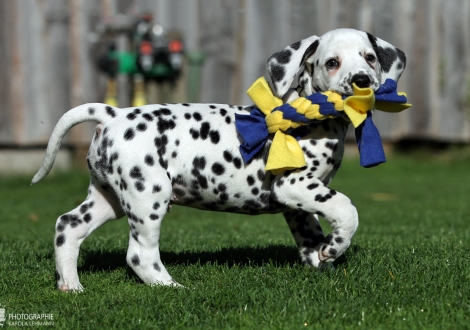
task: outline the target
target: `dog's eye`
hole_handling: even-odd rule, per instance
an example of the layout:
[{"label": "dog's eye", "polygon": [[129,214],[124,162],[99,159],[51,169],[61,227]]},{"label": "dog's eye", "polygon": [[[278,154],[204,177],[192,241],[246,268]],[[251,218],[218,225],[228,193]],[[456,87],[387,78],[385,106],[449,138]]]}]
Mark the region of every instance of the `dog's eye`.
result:
[{"label": "dog's eye", "polygon": [[374,63],[376,61],[376,57],[375,56],[371,54],[367,54],[365,58],[367,62]]},{"label": "dog's eye", "polygon": [[327,61],[325,65],[326,65],[327,68],[331,69],[339,67],[339,62],[335,59],[331,59]]}]

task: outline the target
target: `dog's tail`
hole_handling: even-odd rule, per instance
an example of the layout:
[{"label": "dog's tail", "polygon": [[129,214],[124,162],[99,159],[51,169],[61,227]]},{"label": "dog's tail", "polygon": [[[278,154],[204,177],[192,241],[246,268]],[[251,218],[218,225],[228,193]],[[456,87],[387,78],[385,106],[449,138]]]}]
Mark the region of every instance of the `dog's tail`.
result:
[{"label": "dog's tail", "polygon": [[53,165],[61,144],[64,137],[71,128],[76,125],[83,122],[95,122],[105,124],[118,115],[116,109],[105,104],[95,103],[89,103],[74,108],[65,113],[60,119],[56,125],[53,131],[47,147],[46,154],[43,164],[33,178],[31,184],[37,183],[46,177],[50,171]]}]

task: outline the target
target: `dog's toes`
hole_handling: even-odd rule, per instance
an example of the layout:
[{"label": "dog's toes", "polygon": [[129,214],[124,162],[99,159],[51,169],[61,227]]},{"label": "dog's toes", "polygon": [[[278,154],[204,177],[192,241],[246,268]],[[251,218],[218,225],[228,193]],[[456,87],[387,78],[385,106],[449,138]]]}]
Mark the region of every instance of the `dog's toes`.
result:
[{"label": "dog's toes", "polygon": [[186,289],[186,287],[173,280],[173,282],[169,285],[176,288],[181,288]]},{"label": "dog's toes", "polygon": [[65,283],[61,285],[57,288],[60,290],[65,292],[69,291],[69,288],[68,287]]},{"label": "dog's toes", "polygon": [[153,286],[168,286],[178,288],[186,288],[186,287],[180,284],[174,280],[172,279],[171,279],[167,281],[158,281],[154,283],[148,285]]},{"label": "dog's toes", "polygon": [[84,290],[83,286],[79,283],[79,284],[72,287],[64,283],[60,285],[59,284],[58,289],[61,291],[66,292],[70,292],[79,293],[84,291]]}]

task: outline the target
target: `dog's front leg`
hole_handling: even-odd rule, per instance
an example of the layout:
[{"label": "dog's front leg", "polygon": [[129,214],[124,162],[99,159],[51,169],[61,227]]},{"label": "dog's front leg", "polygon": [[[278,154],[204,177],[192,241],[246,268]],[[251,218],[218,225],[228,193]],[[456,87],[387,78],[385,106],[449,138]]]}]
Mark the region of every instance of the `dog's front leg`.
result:
[{"label": "dog's front leg", "polygon": [[323,233],[317,216],[300,210],[289,210],[282,213],[284,216],[298,247],[300,256],[303,262],[306,264],[317,268],[321,266],[321,262],[318,253],[321,249],[325,238]]},{"label": "dog's front leg", "polygon": [[[284,214],[291,218],[289,225],[291,229],[299,230],[299,224],[307,237],[296,239],[298,244],[306,242],[308,251],[317,254],[320,262],[330,262],[334,260],[343,253],[350,245],[351,239],[357,228],[358,224],[358,213],[348,197],[326,186],[317,178],[298,180],[302,176],[302,172],[298,173],[292,173],[286,178],[279,176],[275,181],[272,187],[273,192],[278,202],[289,207],[293,211],[286,211]],[[322,244],[320,241],[321,228],[317,227],[318,221],[314,221],[313,217],[309,217],[305,214],[317,214],[324,217],[332,226],[333,232],[324,239]],[[315,257],[310,257],[314,266],[317,262]],[[294,224],[297,218],[297,228]],[[293,237],[296,238],[296,232]]]}]

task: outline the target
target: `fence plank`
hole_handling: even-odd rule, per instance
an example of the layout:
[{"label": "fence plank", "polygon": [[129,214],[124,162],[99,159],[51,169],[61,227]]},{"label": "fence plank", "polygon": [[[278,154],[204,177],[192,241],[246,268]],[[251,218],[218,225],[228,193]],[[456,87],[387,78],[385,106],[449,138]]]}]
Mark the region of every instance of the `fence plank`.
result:
[{"label": "fence plank", "polygon": [[[12,144],[15,139],[15,126],[12,87],[19,85],[16,82],[17,77],[14,75],[19,65],[19,59],[14,57],[17,44],[13,42],[4,42],[0,47],[0,130],[0,144]],[[11,37],[16,35],[16,27],[14,23],[17,3],[10,1],[0,1],[0,41],[15,40]]]}]

